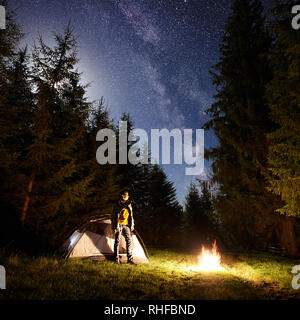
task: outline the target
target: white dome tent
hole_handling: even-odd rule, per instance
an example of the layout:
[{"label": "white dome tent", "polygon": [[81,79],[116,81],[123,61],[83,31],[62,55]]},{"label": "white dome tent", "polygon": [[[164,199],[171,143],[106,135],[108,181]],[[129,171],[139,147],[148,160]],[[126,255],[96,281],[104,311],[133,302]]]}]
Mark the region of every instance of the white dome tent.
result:
[{"label": "white dome tent", "polygon": [[[109,217],[102,217],[95,219],[91,219],[77,228],[65,242],[62,246],[60,250],[65,258],[89,258],[95,260],[112,260],[114,257],[114,233],[111,227],[111,221]],[[135,263],[149,263],[149,256],[144,244],[136,230],[132,231],[133,251],[133,259]],[[127,262],[126,245],[125,239],[122,234],[119,250],[121,263]]]}]

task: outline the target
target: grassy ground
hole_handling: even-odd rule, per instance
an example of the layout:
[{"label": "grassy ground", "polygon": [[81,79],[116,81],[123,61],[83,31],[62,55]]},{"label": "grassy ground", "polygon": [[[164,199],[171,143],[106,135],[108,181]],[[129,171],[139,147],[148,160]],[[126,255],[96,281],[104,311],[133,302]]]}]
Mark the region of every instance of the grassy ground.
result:
[{"label": "grassy ground", "polygon": [[223,256],[223,261],[226,271],[209,273],[203,272],[188,271],[187,267],[196,263],[196,257],[172,251],[152,249],[150,253],[150,264],[133,266],[127,264],[117,265],[112,262],[104,261],[100,262],[87,260],[70,260],[56,259],[44,257],[36,259],[31,259],[26,257],[12,256],[0,263],[5,266],[7,274],[7,290],[0,290],[0,299],[137,299],[155,299],[159,300],[170,299],[182,300],[189,299],[300,299],[300,290],[292,290],[291,283],[293,276],[291,272],[292,267],[300,261],[291,260],[277,256],[265,254],[249,254],[233,255],[227,254]]}]

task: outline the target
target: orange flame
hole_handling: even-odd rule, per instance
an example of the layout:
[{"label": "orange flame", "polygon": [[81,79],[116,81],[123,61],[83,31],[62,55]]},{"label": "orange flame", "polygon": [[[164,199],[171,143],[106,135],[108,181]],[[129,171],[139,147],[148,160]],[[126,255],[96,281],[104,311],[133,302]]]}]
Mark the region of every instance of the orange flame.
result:
[{"label": "orange flame", "polygon": [[202,247],[201,255],[198,258],[198,266],[190,268],[190,270],[197,271],[221,271],[225,270],[221,265],[221,256],[217,249],[216,240],[214,242],[211,250],[207,249],[203,246]]}]

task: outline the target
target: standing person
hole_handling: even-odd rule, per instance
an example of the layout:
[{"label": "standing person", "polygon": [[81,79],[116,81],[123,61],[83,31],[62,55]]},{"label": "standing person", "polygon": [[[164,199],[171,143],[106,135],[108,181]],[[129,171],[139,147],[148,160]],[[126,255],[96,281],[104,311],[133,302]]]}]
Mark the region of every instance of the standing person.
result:
[{"label": "standing person", "polygon": [[114,254],[116,263],[120,264],[119,251],[119,245],[122,233],[125,238],[126,244],[128,263],[134,264],[132,253],[132,240],[131,233],[134,229],[134,222],[133,215],[132,206],[131,202],[129,198],[129,192],[126,190],[121,193],[120,198],[115,205],[113,211],[111,218],[112,224],[112,228],[115,233]]}]

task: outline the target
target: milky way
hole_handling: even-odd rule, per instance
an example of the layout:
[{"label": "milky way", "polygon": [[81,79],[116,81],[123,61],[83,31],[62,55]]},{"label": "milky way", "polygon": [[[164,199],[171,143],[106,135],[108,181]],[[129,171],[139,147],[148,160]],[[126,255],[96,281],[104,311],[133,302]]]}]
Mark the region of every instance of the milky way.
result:
[{"label": "milky way", "polygon": [[[83,81],[91,83],[88,93],[91,100],[103,97],[108,105],[112,117],[117,121],[123,112],[130,112],[137,128],[142,128],[148,131],[152,128],[181,128],[199,129],[208,119],[204,112],[212,103],[215,91],[208,71],[218,61],[219,53],[218,49],[227,17],[230,11],[231,1],[225,0],[105,0],[88,0],[84,1],[74,0],[27,0],[25,1],[12,1],[18,8],[18,20],[23,25],[25,34],[24,43],[30,43],[39,33],[49,42],[53,31],[61,32],[70,20],[78,39],[80,47],[79,54],[80,59],[79,68],[83,73]],[[164,168],[170,180],[174,182],[179,200],[183,200],[190,181],[195,178],[185,176],[185,166],[169,165]],[[214,145],[218,142],[212,132],[205,132],[205,148]],[[209,166],[207,162],[205,171],[209,173]]]}]

